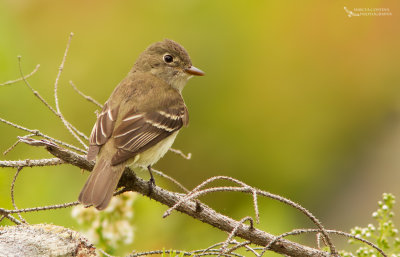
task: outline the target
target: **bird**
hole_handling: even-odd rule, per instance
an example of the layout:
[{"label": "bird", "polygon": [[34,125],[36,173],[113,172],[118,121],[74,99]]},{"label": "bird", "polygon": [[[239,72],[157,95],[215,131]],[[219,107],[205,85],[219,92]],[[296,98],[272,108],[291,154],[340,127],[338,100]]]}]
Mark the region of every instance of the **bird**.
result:
[{"label": "bird", "polygon": [[182,91],[190,77],[206,75],[203,71],[193,66],[188,53],[181,45],[170,39],[166,39],[152,44],[141,53],[129,73],[116,87],[104,105],[102,111],[98,115],[89,139],[89,148],[86,158],[90,161],[97,161],[78,198],[79,202],[86,206],[92,205],[99,210],[105,209],[110,201],[126,166],[148,168],[151,177],[149,181],[150,185],[156,184],[151,171],[151,166],[164,156],[173,143],[181,128],[188,125],[189,121],[188,110],[182,96]]}]

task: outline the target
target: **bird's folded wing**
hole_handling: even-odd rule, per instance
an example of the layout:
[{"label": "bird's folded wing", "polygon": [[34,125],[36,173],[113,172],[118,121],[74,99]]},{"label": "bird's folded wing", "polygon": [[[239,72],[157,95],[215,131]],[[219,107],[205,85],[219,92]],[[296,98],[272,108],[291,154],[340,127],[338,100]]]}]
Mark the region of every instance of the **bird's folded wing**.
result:
[{"label": "bird's folded wing", "polygon": [[87,157],[88,160],[94,160],[99,151],[101,146],[106,143],[111,136],[113,132],[118,113],[119,107],[113,108],[109,108],[108,102],[106,102],[101,113],[98,115],[97,120],[92,130],[90,138],[90,144]]},{"label": "bird's folded wing", "polygon": [[116,146],[118,150],[112,159],[112,165],[116,165],[129,159],[137,154],[146,150],[155,145],[188,123],[188,115],[186,107],[185,105],[179,107],[169,108],[161,110],[143,113],[129,113],[123,117],[122,121],[115,129],[113,136]]}]

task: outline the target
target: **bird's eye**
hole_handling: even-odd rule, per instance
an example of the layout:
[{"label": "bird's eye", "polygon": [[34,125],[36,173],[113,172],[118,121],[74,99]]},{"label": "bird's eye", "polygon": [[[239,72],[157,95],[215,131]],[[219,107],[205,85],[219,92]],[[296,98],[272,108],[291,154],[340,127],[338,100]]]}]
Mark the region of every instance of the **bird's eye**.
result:
[{"label": "bird's eye", "polygon": [[163,58],[166,63],[170,63],[173,62],[173,57],[170,55],[165,55]]}]

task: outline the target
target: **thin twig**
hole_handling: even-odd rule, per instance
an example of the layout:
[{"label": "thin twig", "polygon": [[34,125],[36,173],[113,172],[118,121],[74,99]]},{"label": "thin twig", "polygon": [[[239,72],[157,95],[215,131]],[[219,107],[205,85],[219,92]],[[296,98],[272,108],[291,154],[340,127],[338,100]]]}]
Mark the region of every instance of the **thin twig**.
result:
[{"label": "thin twig", "polygon": [[325,239],[328,246],[331,252],[331,255],[336,256],[338,256],[338,253],[333,243],[331,238],[322,224],[311,212],[302,206],[288,199],[281,196],[270,193],[265,191],[259,190],[258,189],[257,193],[266,197],[277,200],[288,205],[293,207],[297,209],[307,216],[319,229],[319,230]]},{"label": "thin twig", "polygon": [[[293,207],[299,210],[305,214],[321,231],[325,238],[331,251],[332,255],[337,255],[337,252],[334,246],[330,237],[326,232],[321,222],[309,211],[303,207],[296,203],[286,198],[264,191],[259,190],[252,187],[248,185],[243,182],[233,178],[225,176],[215,176],[205,181],[193,189],[187,196],[183,198],[172,207],[165,212],[163,216],[164,217],[168,216],[174,209],[185,201],[187,201],[208,193],[220,191],[237,191],[249,193],[253,193],[255,190],[259,194],[265,196],[269,198],[274,199]],[[217,187],[209,189],[204,190],[197,192],[199,189],[212,182],[216,180],[227,180],[238,184],[243,187]]]},{"label": "thin twig", "polygon": [[74,136],[82,146],[86,149],[88,149],[87,145],[82,141],[78,134],[85,137],[86,141],[88,138],[81,132],[77,134],[76,132],[80,132],[75,128],[73,128],[72,124],[71,124],[66,120],[61,111],[59,106],[58,93],[57,95],[58,89],[58,85],[61,74],[64,68],[65,63],[68,52],[73,34],[72,32],[71,32],[69,37],[62,61],[59,67],[59,70],[57,75],[56,78],[54,86],[54,95],[57,113],[64,125],[70,133],[70,134]]},{"label": "thin twig", "polygon": [[[235,240],[232,240],[228,243],[236,245],[226,250],[225,254],[229,254],[233,252],[235,250],[242,247],[244,247],[248,246],[246,245],[251,243],[251,241],[247,241],[240,243]],[[203,253],[209,251],[214,248],[222,245],[226,242],[224,241],[225,242],[221,242],[214,244],[203,250],[198,250],[201,251]],[[252,252],[255,253],[254,249],[250,248],[252,249],[247,249]],[[216,250],[213,251],[220,251],[220,249]],[[197,256],[199,255],[195,255],[193,257]],[[257,253],[256,256],[258,256]]]},{"label": "thin twig", "polygon": [[101,104],[96,100],[90,96],[86,95],[78,89],[72,81],[69,81],[69,82],[71,86],[77,93],[90,102],[91,102],[97,106],[102,109],[103,107],[103,105]]},{"label": "thin twig", "polygon": [[243,217],[245,218],[241,219],[228,236],[226,240],[223,245],[222,245],[220,249],[221,253],[226,253],[226,249],[229,243],[236,234],[236,233],[238,229],[244,222],[248,221],[250,222],[250,226],[249,229],[254,229],[253,224],[253,219],[250,217]]},{"label": "thin twig", "polygon": [[153,251],[149,251],[145,252],[133,253],[127,256],[130,257],[135,257],[151,255],[167,253],[167,254],[172,253],[176,253],[178,254],[183,253],[184,256],[189,256],[193,255],[189,252],[176,250],[157,250]]},{"label": "thin twig", "polygon": [[[6,155],[12,150],[21,142],[19,138],[15,143],[2,153],[4,154],[2,155]],[[34,136],[34,134],[29,134],[21,137],[24,138],[28,138],[32,136]]]},{"label": "thin twig", "polygon": [[259,254],[252,248],[247,245],[252,243],[249,241],[245,241],[241,243],[239,243],[235,241],[236,243],[236,245],[228,249],[226,249],[225,253],[229,254],[230,253],[242,247],[244,247],[250,251],[256,256],[259,257]]},{"label": "thin twig", "polygon": [[15,218],[11,215],[10,214],[7,210],[0,208],[0,214],[4,216],[0,219],[1,222],[4,218],[6,218],[18,225],[22,224],[22,222]]},{"label": "thin twig", "polygon": [[[180,250],[154,250],[156,251],[151,251],[136,253],[128,255],[128,257],[135,257],[153,255],[159,255],[164,253],[169,254],[175,253],[176,254],[182,254],[185,256],[192,256],[194,253],[195,255],[194,256],[213,256],[220,255],[229,257],[233,256],[240,257],[244,257],[244,256],[234,253],[224,254],[220,254],[216,251],[218,250],[209,250],[208,252],[196,254],[195,253],[199,252],[197,251],[193,251],[189,252]],[[198,250],[201,251],[203,250]]]},{"label": "thin twig", "polygon": [[[35,212],[40,211],[57,209],[66,208],[78,205],[81,204],[77,201],[73,202],[71,202],[62,204],[46,206],[30,208],[20,209],[13,210],[9,210],[2,208],[0,208],[0,213],[5,214],[11,214],[18,213],[16,214],[22,213]],[[127,191],[125,188],[122,189],[118,191],[113,194],[115,196]]]},{"label": "thin twig", "polygon": [[115,257],[109,254],[103,250],[99,248],[96,248],[99,252],[108,257]]},{"label": "thin twig", "polygon": [[4,86],[13,84],[24,80],[25,79],[29,78],[30,77],[34,74],[36,73],[40,66],[40,64],[37,64],[34,70],[30,73],[23,77],[18,78],[18,79],[6,81],[6,82],[0,84],[0,86]]},{"label": "thin twig", "polygon": [[8,219],[18,225],[21,225],[22,223],[22,222],[15,218],[11,215],[9,214],[5,214],[4,217]]},{"label": "thin twig", "polygon": [[183,202],[193,198],[192,195],[194,195],[199,189],[212,182],[219,179],[225,179],[230,180],[244,187],[252,189],[252,188],[248,186],[244,183],[240,181],[229,177],[221,176],[216,176],[209,179],[208,179],[197,186],[191,191],[179,202],[175,204],[176,205],[172,207],[165,212],[163,216],[164,218],[171,214],[172,210],[176,208],[180,204]]},{"label": "thin twig", "polygon": [[[276,237],[266,245],[262,254],[267,250],[274,244],[283,238],[292,235],[298,235],[306,233],[320,233],[320,230],[316,229],[295,229],[295,230],[288,232],[282,234]],[[340,235],[357,240],[358,240],[372,247],[378,251],[382,256],[387,257],[387,256],[383,251],[383,250],[371,242],[362,238],[356,236],[345,232],[334,230],[326,230],[327,233]]]},{"label": "thin twig", "polygon": [[56,112],[51,105],[47,103],[47,102],[36,90],[31,87],[29,83],[26,79],[26,78],[23,73],[21,63],[21,56],[18,56],[18,62],[20,74],[25,84],[33,93],[40,101],[54,113],[56,113]]},{"label": "thin twig", "polygon": [[0,161],[0,166],[1,168],[6,167],[14,167],[12,168],[21,167],[33,167],[48,166],[52,166],[64,164],[66,163],[62,160],[58,158],[49,158],[51,159],[46,159],[30,160],[30,159],[15,161]]},{"label": "thin twig", "polygon": [[11,214],[18,213],[37,212],[37,211],[50,210],[64,208],[71,207],[80,204],[78,201],[74,201],[76,202],[73,202],[62,204],[47,206],[38,207],[21,209],[15,210],[8,210],[1,208],[0,207],[0,212],[5,213]]},{"label": "thin twig", "polygon": [[[216,243],[210,246],[209,247],[202,250],[202,253],[204,253],[211,250],[212,249],[219,246],[224,244],[225,242],[226,241],[222,242]],[[196,256],[198,255],[194,255],[194,257]]]},{"label": "thin twig", "polygon": [[56,107],[57,113],[61,113],[60,110],[59,106],[57,93],[58,89],[58,83],[62,72],[64,68],[64,66],[68,52],[73,35],[72,31],[69,36],[65,51],[63,56],[62,61],[59,67],[55,82],[54,91]]},{"label": "thin twig", "polygon": [[[48,103],[47,102],[39,93],[39,92],[32,88],[27,80],[26,81],[27,76],[24,76],[22,69],[21,62],[21,56],[18,56],[19,72],[20,70],[21,78],[25,84],[33,93],[48,109],[58,117],[61,118],[59,113]],[[66,121],[69,125],[71,129],[87,140],[87,136],[86,136],[81,132],[73,126],[73,125]]]},{"label": "thin twig", "polygon": [[170,151],[176,154],[181,156],[183,158],[187,160],[190,160],[192,156],[191,152],[190,154],[189,152],[187,155],[182,152],[181,150],[172,148],[169,148],[169,152]]},{"label": "thin twig", "polygon": [[316,240],[318,249],[319,249],[323,248],[321,246],[321,241],[326,245],[328,245],[325,239],[321,234],[322,233],[316,233]]},{"label": "thin twig", "polygon": [[[15,210],[18,210],[18,208],[15,202],[14,193],[15,183],[17,178],[19,174],[22,169],[22,167],[18,167],[13,179],[11,186],[11,196],[12,204]],[[20,213],[17,213],[22,223],[27,223],[25,219],[24,219]]]},{"label": "thin twig", "polygon": [[[225,191],[234,191],[239,192],[252,193],[254,189],[247,187],[215,187],[213,188],[205,189],[186,196],[179,201],[172,207],[165,212],[163,216],[164,218],[171,214],[171,212],[184,202],[198,198],[198,197],[209,193]],[[319,227],[320,227],[321,231],[327,239],[331,242],[331,240],[329,236],[326,232],[319,220],[314,217],[309,211],[297,204],[283,197],[268,193],[263,191],[257,190],[257,193],[270,198],[275,199],[294,207],[298,209],[304,213]],[[333,244],[331,243],[332,247],[331,251],[334,256],[336,254],[336,250]]]},{"label": "thin twig", "polygon": [[180,183],[178,181],[162,172],[158,170],[156,170],[152,168],[152,171],[158,175],[169,180],[179,187],[181,189],[187,193],[191,192],[190,191]]},{"label": "thin twig", "polygon": [[220,256],[226,256],[233,257],[231,256],[240,257],[246,257],[237,253],[232,252],[230,253],[225,253],[221,254],[218,249],[211,249],[208,251],[203,253],[199,253],[203,250],[199,250],[191,251],[192,254],[196,254],[192,256],[194,257],[203,256],[209,256],[207,255],[215,256],[213,255]]},{"label": "thin twig", "polygon": [[259,213],[258,204],[257,197],[257,193],[254,189],[253,194],[253,206],[255,211],[256,223],[259,224],[260,220],[259,215],[260,217]]},{"label": "thin twig", "polygon": [[64,142],[53,138],[46,135],[42,133],[38,130],[34,130],[26,128],[22,126],[16,124],[7,120],[0,118],[0,121],[4,123],[19,129],[22,130],[29,132],[35,135],[35,136],[39,136],[47,139],[54,142],[67,147],[74,150],[78,151],[82,153],[86,153],[88,152],[72,145],[65,143]]}]

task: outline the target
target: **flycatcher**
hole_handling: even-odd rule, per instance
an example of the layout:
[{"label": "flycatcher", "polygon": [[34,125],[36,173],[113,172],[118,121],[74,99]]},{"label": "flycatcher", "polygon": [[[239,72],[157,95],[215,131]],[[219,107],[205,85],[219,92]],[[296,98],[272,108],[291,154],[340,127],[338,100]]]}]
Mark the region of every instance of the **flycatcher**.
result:
[{"label": "flycatcher", "polygon": [[102,111],[98,116],[90,137],[90,144],[87,157],[88,160],[96,160],[96,164],[79,196],[79,201],[85,205],[93,205],[99,210],[105,209],[109,203],[125,167],[130,164],[134,167],[148,167],[151,177],[150,183],[155,183],[151,171],[151,166],[159,160],[170,148],[182,126],[187,126],[189,120],[187,108],[182,97],[181,92],[188,80],[193,76],[203,76],[204,72],[194,67],[186,50],[179,44],[171,40],[166,39],[161,42],[157,42],[149,46],[139,57],[131,70],[115,89],[105,104]]}]

